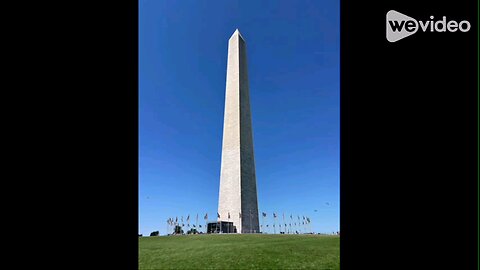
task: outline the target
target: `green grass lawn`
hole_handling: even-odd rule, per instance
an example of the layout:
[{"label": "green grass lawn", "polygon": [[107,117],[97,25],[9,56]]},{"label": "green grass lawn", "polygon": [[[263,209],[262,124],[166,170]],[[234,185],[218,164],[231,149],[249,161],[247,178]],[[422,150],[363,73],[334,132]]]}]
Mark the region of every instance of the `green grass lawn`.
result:
[{"label": "green grass lawn", "polygon": [[339,236],[307,235],[259,235],[240,234],[236,235],[191,235],[175,236],[139,237],[139,269],[340,269],[340,240]]}]

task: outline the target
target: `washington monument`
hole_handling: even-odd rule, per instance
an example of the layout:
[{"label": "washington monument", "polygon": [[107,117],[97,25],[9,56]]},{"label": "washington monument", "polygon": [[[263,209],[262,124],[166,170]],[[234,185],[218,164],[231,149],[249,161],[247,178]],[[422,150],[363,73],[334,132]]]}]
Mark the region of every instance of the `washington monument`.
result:
[{"label": "washington monument", "polygon": [[237,29],[229,39],[227,71],[223,137],[220,183],[218,212],[220,216],[218,221],[232,221],[238,233],[260,233],[259,227],[256,180],[251,116],[247,65],[246,44],[245,40]]}]

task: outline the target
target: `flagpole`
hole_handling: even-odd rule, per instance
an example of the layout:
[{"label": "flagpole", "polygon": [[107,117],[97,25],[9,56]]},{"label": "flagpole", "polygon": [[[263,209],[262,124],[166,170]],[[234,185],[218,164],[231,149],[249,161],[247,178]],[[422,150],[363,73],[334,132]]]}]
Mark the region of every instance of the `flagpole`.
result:
[{"label": "flagpole", "polygon": [[[297,234],[299,230],[297,224],[296,225],[297,221],[293,224],[295,225],[295,230]],[[298,214],[297,216],[297,220],[299,220],[298,218]]]},{"label": "flagpole", "polygon": [[273,214],[274,218],[274,222],[273,226],[274,230],[274,234],[276,234],[276,230],[275,226],[276,222],[276,216],[274,212]]},{"label": "flagpole", "polygon": [[304,233],[307,233],[307,229],[306,224],[307,226],[306,221],[306,220],[304,216],[303,217],[304,226],[305,230]]},{"label": "flagpole", "polygon": [[296,223],[299,223],[297,222],[300,221],[300,219],[297,214],[297,220],[299,220],[296,222],[295,223],[295,232],[300,232],[300,228]]},{"label": "flagpole", "polygon": [[307,218],[306,218],[303,220],[304,224],[303,222],[305,229],[305,233],[308,233],[307,226]]},{"label": "flagpole", "polygon": [[[263,211],[262,214],[262,230],[265,229],[265,225]],[[262,233],[263,235],[263,230]]]},{"label": "flagpole", "polygon": [[[296,233],[298,233],[298,229],[299,230],[297,225],[297,221],[295,221],[294,224]],[[298,220],[298,219],[297,218],[297,220]]]},{"label": "flagpole", "polygon": [[290,224],[290,233],[293,234],[291,223],[293,222],[292,214],[290,214],[290,221],[289,226]]},{"label": "flagpole", "polygon": [[305,226],[306,224],[306,229],[307,233],[310,233],[310,227],[308,223],[308,217],[306,217]]},{"label": "flagpole", "polygon": [[301,221],[303,220],[302,225],[304,226],[302,226],[305,234],[305,225],[304,220],[305,222],[304,216],[303,219]]},{"label": "flagpole", "polygon": [[284,235],[286,232],[286,226],[284,213],[282,213],[283,218],[283,222],[285,226],[284,229]]},{"label": "flagpole", "polygon": [[290,214],[289,230],[289,234],[292,234],[292,228],[291,224],[292,220],[292,214]]},{"label": "flagpole", "polygon": [[[265,218],[266,216],[267,220],[265,223],[264,221],[264,228],[266,233],[269,234],[268,219],[268,217],[266,213],[265,212],[265,216],[262,217]],[[263,213],[262,214],[263,216]]]},{"label": "flagpole", "polygon": [[208,233],[208,226],[207,221],[208,217],[208,213],[206,213],[205,217],[204,215],[205,225],[205,233]]},{"label": "flagpole", "polygon": [[298,220],[298,225],[300,235],[302,233],[301,222],[300,224],[301,220],[300,218],[297,214]]},{"label": "flagpole", "polygon": [[312,233],[312,230],[309,218],[307,216],[308,232],[311,233]]},{"label": "flagpole", "polygon": [[264,227],[266,231],[267,234],[269,234],[269,229],[270,229],[268,225],[268,215],[266,212],[264,218],[267,220],[265,221],[264,222]]}]

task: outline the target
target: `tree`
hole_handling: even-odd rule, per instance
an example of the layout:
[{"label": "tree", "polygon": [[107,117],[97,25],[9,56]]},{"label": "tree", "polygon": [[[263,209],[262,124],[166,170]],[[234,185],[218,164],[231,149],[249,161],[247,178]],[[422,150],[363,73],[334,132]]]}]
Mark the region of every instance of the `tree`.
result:
[{"label": "tree", "polygon": [[174,234],[182,234],[184,233],[181,227],[182,226],[176,225],[174,229]]},{"label": "tree", "polygon": [[159,231],[155,231],[151,233],[150,236],[158,236],[159,235]]},{"label": "tree", "polygon": [[188,232],[187,230],[187,234],[198,234],[198,231],[194,228],[190,229]]}]

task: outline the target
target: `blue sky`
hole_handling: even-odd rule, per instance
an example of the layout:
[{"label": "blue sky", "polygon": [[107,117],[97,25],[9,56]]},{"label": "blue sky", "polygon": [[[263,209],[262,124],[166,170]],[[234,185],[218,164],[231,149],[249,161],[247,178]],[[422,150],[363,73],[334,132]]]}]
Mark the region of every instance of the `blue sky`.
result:
[{"label": "blue sky", "polygon": [[237,27],[246,41],[248,61],[259,211],[268,213],[270,222],[273,212],[309,216],[314,232],[330,232],[339,230],[339,152],[340,148],[339,73],[339,1],[326,0],[318,1],[209,1],[139,0],[139,233],[146,235],[158,230],[164,235],[167,228],[166,221],[169,217],[194,216],[198,213],[201,222],[206,212],[213,221],[217,212],[221,158],[228,40]]}]

